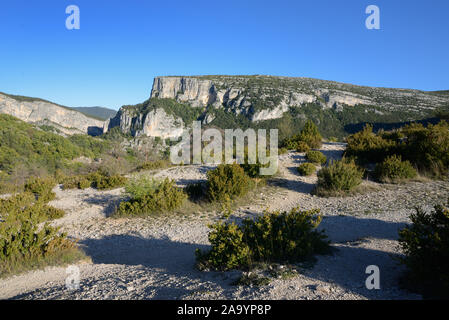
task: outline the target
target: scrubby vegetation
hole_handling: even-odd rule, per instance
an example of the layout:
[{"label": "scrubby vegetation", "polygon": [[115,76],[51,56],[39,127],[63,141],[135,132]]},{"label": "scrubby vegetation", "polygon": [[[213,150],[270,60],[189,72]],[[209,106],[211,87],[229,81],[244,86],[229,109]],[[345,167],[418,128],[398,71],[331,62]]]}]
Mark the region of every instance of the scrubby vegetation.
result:
[{"label": "scrubby vegetation", "polygon": [[108,173],[101,171],[97,171],[92,173],[84,175],[80,175],[70,176],[63,179],[62,183],[64,189],[75,189],[73,188],[81,189],[85,189],[90,187],[95,188],[101,190],[105,190],[112,189],[124,186],[127,181],[126,177],[119,175],[109,175]]},{"label": "scrubby vegetation", "polygon": [[131,198],[130,200],[121,202],[115,213],[115,216],[141,216],[167,212],[172,211],[180,207],[187,198],[187,194],[180,188],[175,185],[174,181],[167,178],[163,180],[157,180],[144,176],[142,176],[137,178],[131,179],[125,187],[126,192]]},{"label": "scrubby vegetation", "polygon": [[56,195],[52,190],[56,185],[56,181],[51,178],[42,178],[32,177],[25,183],[24,189],[26,192],[30,192],[34,194],[38,200],[42,202],[46,202],[50,201],[54,199]]},{"label": "scrubby vegetation", "polygon": [[219,222],[210,226],[212,230],[209,234],[209,240],[212,246],[209,252],[196,251],[198,266],[201,269],[227,270],[234,269],[250,269],[256,264],[262,262],[268,263],[283,262],[299,262],[312,258],[314,254],[328,253],[329,247],[324,232],[315,230],[321,221],[319,210],[301,211],[297,208],[287,212],[266,212],[255,220],[245,219],[240,226],[232,222]]},{"label": "scrubby vegetation", "polygon": [[344,158],[344,159],[337,161],[332,161],[325,167],[318,171],[318,182],[316,190],[316,194],[323,196],[340,195],[348,192],[354,189],[361,184],[364,170],[357,166],[354,160],[349,160]]},{"label": "scrubby vegetation", "polygon": [[430,297],[449,298],[449,208],[439,205],[430,212],[417,208],[415,213],[410,216],[412,224],[406,227],[399,232],[399,242],[405,256],[400,259],[402,263],[406,265],[408,270],[406,277],[407,285],[411,288],[418,290]]},{"label": "scrubby vegetation", "polygon": [[316,172],[316,166],[312,163],[303,163],[299,165],[298,170],[299,174],[303,176],[309,176]]},{"label": "scrubby vegetation", "polygon": [[282,146],[288,149],[292,150],[296,150],[299,152],[306,152],[312,148],[320,148],[322,144],[322,137],[318,130],[317,126],[310,120],[308,120],[299,134],[293,135],[292,137],[288,138],[283,141]]},{"label": "scrubby vegetation", "polygon": [[327,158],[322,152],[313,150],[311,150],[306,153],[306,158],[309,162],[321,165],[326,163],[327,159]]},{"label": "scrubby vegetation", "polygon": [[231,199],[245,195],[251,187],[251,180],[240,165],[236,164],[230,164],[228,165],[220,165],[215,169],[207,172],[207,196],[212,201],[224,201],[230,198]]},{"label": "scrubby vegetation", "polygon": [[0,199],[0,278],[13,274],[50,265],[70,263],[85,257],[83,253],[77,248],[75,243],[67,239],[65,234],[61,234],[58,229],[48,225],[40,226],[43,222],[63,217],[64,211],[47,205],[47,201],[54,197],[51,191],[52,183],[35,179],[27,184],[27,191],[12,196],[6,199]]},{"label": "scrubby vegetation", "polygon": [[415,169],[409,161],[402,161],[401,156],[394,155],[388,157],[382,162],[377,164],[375,170],[375,174],[378,180],[382,182],[391,182],[395,183],[404,181],[410,179],[414,178],[418,175]]},{"label": "scrubby vegetation", "polygon": [[426,128],[421,124],[411,124],[399,129],[391,131],[379,131],[377,134],[372,132],[372,126],[367,126],[361,131],[347,138],[348,146],[345,155],[355,157],[359,163],[363,164],[368,163],[381,163],[388,157],[395,156],[409,162],[413,167],[417,168],[420,174],[432,177],[439,177],[447,175],[449,167],[449,123],[442,121],[435,125],[429,124]]}]

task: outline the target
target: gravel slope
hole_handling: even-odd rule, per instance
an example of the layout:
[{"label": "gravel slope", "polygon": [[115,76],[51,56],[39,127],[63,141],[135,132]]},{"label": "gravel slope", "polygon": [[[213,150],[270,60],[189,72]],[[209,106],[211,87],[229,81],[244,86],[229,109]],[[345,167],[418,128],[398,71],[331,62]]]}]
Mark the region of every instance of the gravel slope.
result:
[{"label": "gravel slope", "polygon": [[[236,271],[223,273],[198,271],[194,268],[196,248],[207,248],[208,224],[216,220],[219,215],[212,212],[186,217],[167,217],[128,219],[112,219],[108,217],[122,197],[120,189],[110,191],[82,190],[56,190],[57,199],[50,204],[67,211],[66,216],[54,222],[72,237],[76,238],[93,261],[79,263],[81,274],[81,284],[78,290],[72,291],[65,288],[65,267],[53,267],[0,280],[0,299],[27,299],[421,299],[420,295],[398,289],[397,280],[403,269],[393,260],[398,254],[397,231],[409,222],[408,216],[415,206],[428,206],[443,201],[449,197],[449,181],[412,182],[404,185],[382,185],[364,181],[365,186],[373,189],[370,193],[344,198],[320,198],[309,194],[316,182],[316,176],[300,177],[296,172],[297,165],[304,160],[304,155],[292,152],[280,157],[280,174],[265,191],[255,198],[252,204],[240,208],[235,215],[235,219],[260,214],[265,208],[285,210],[298,206],[304,209],[320,208],[324,217],[321,227],[325,229],[336,251],[333,255],[317,257],[319,261],[311,268],[302,269],[300,274],[288,280],[276,279],[266,286],[256,287],[239,287],[230,284],[242,274]],[[166,169],[155,175],[172,177],[182,184],[204,179],[208,167],[190,166]],[[365,267],[373,264],[379,266],[381,274],[381,290],[367,290],[365,286]],[[344,149],[344,144],[328,143],[321,150],[330,158],[339,159]]]}]

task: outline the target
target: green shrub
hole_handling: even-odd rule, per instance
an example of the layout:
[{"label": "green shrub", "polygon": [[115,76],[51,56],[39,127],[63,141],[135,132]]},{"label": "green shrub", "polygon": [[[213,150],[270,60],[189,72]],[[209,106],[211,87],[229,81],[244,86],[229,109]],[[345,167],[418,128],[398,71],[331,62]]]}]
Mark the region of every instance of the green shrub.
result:
[{"label": "green shrub", "polygon": [[65,213],[63,210],[52,207],[41,201],[36,201],[35,195],[30,192],[25,192],[14,195],[7,199],[0,199],[0,217],[9,217],[10,220],[16,217],[27,217],[34,220],[38,222],[42,222],[59,218],[61,218]]},{"label": "green shrub", "polygon": [[311,147],[316,149],[321,147],[322,143],[322,137],[317,128],[315,124],[310,120],[308,120],[303,128],[300,133],[293,136],[284,140],[281,146],[290,150],[296,150],[299,152],[307,152]]},{"label": "green shrub", "polygon": [[150,180],[150,178],[141,177],[131,181],[125,188],[129,193],[132,198],[128,201],[121,202],[115,214],[117,216],[139,216],[172,211],[180,207],[186,199],[187,197],[186,193],[181,189],[183,188],[176,187],[174,181],[167,178],[161,181],[154,180]]},{"label": "green shrub", "polygon": [[53,200],[56,196],[52,190],[56,185],[56,181],[52,178],[41,178],[33,177],[28,179],[24,187],[24,191],[33,193],[39,201],[46,202]]},{"label": "green shrub", "polygon": [[38,227],[40,220],[34,215],[29,216],[28,212],[17,212],[3,217],[4,221],[0,223],[0,277],[4,277],[8,275],[40,267],[62,263],[68,263],[78,260],[85,256],[76,247],[75,243],[67,239],[65,234],[59,234],[59,229],[52,227],[47,224],[41,228]]},{"label": "green shrub", "polygon": [[167,168],[171,166],[171,163],[167,160],[155,160],[157,161],[152,161],[146,162],[137,167],[136,171],[149,170],[154,170]]},{"label": "green shrub", "polygon": [[119,175],[109,175],[101,171],[97,171],[89,174],[83,175],[72,176],[64,178],[63,183],[63,189],[75,189],[73,188],[81,189],[85,189],[90,187],[102,190],[114,189],[115,188],[122,187],[127,183],[127,178],[123,176]]},{"label": "green shrub", "polygon": [[325,164],[327,160],[327,158],[323,153],[319,151],[311,150],[306,153],[306,158],[309,162],[322,165],[323,164]]},{"label": "green shrub", "polygon": [[314,164],[310,163],[303,163],[299,165],[298,170],[299,174],[303,176],[309,176],[316,172],[316,167]]},{"label": "green shrub", "polygon": [[366,125],[363,130],[347,137],[347,147],[345,152],[345,156],[350,157],[356,157],[358,161],[365,163],[372,162],[381,162],[388,156],[394,154],[397,148],[397,142],[392,140],[384,139],[382,136],[374,134],[372,125]]},{"label": "green shrub", "polygon": [[399,232],[399,243],[405,255],[400,260],[408,269],[407,279],[411,286],[423,291],[430,295],[449,297],[449,208],[441,206],[435,206],[433,212],[427,213],[421,209],[416,209],[416,212],[410,216],[412,224],[406,227]]},{"label": "green shrub", "polygon": [[281,155],[286,154],[288,153],[288,149],[284,147],[280,148],[279,147],[278,154]]},{"label": "green shrub", "polygon": [[88,175],[75,175],[77,176],[72,176],[64,178],[62,182],[62,185],[63,189],[85,189],[91,187],[92,183],[90,180]]},{"label": "green shrub", "polygon": [[350,191],[361,184],[364,171],[357,166],[353,160],[343,159],[339,161],[331,161],[327,167],[324,167],[318,171],[318,176],[317,195],[323,195]]},{"label": "green shrub", "polygon": [[299,139],[300,141],[304,141],[310,148],[317,149],[321,147],[322,145],[322,137],[316,125],[310,120],[308,120],[305,125],[300,134],[299,135]]},{"label": "green shrub", "polygon": [[209,234],[209,240],[212,246],[209,252],[196,251],[198,266],[202,268],[209,268],[217,270],[248,269],[258,262],[299,262],[310,258],[315,254],[327,253],[329,249],[324,232],[315,230],[322,220],[318,215],[319,210],[301,211],[297,208],[287,212],[266,212],[261,216],[254,220],[246,218],[240,227],[233,222],[219,222],[210,226],[212,230]]},{"label": "green shrub", "polygon": [[306,142],[302,141],[298,141],[296,145],[296,151],[302,153],[304,152],[308,152],[310,149],[310,147]]},{"label": "green shrub", "polygon": [[231,164],[229,165],[220,165],[215,169],[207,172],[207,194],[210,200],[215,201],[223,201],[229,198],[234,198],[242,196],[248,192],[251,182],[250,178],[245,173],[243,168],[237,164]]},{"label": "green shrub", "polygon": [[383,162],[376,165],[375,172],[376,177],[382,182],[398,182],[409,179],[415,178],[418,175],[415,169],[409,161],[402,161],[401,156],[394,155],[386,158]]},{"label": "green shrub", "polygon": [[92,187],[93,187],[100,190],[107,190],[122,187],[126,184],[127,180],[127,178],[123,176],[119,175],[107,175],[103,173],[99,172],[97,172],[90,175],[89,178],[92,182]]}]

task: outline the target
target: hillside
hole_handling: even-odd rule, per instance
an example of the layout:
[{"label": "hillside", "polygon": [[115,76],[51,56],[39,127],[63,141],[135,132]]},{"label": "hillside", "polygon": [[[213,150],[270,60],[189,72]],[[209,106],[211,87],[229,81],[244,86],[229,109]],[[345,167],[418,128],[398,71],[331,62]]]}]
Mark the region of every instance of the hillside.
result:
[{"label": "hillside", "polygon": [[393,125],[399,125],[403,122],[432,118],[438,110],[449,110],[449,97],[445,91],[429,92],[407,89],[398,89],[367,87],[315,79],[266,76],[220,76],[158,77],[154,79],[150,99],[139,105],[122,107],[114,118],[107,123],[108,128],[119,127],[123,132],[134,135],[159,136],[163,138],[180,135],[181,129],[190,125],[193,120],[201,120],[203,124],[223,128],[246,127],[263,128],[279,128],[281,137],[286,137],[298,131],[303,125],[306,119],[311,119],[315,122],[326,137],[343,137],[365,122]]},{"label": "hillside", "polygon": [[116,110],[108,109],[110,108],[99,107],[95,106],[97,107],[74,107],[70,109],[72,109],[80,112],[84,114],[89,117],[91,117],[104,121],[115,116],[117,112]]},{"label": "hillside", "polygon": [[29,123],[54,127],[57,131],[67,135],[83,133],[84,134],[97,135],[102,133],[103,129],[103,121],[92,117],[67,107],[63,106],[38,98],[27,97],[7,94],[0,92],[0,113],[7,114],[13,116]]}]

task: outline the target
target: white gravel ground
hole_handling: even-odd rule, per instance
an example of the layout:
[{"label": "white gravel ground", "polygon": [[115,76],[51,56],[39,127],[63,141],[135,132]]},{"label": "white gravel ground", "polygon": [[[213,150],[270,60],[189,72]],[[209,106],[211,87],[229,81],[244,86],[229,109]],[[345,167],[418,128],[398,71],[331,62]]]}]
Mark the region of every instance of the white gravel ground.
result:
[{"label": "white gravel ground", "polygon": [[[92,261],[78,263],[81,273],[79,290],[69,290],[65,288],[66,267],[52,267],[0,280],[0,299],[276,299],[420,299],[421,296],[399,289],[398,278],[403,270],[393,258],[400,253],[397,240],[398,230],[409,222],[409,216],[415,206],[428,206],[447,200],[449,196],[449,181],[435,181],[413,182],[402,185],[380,185],[366,180],[363,185],[374,190],[368,193],[344,198],[320,198],[309,194],[316,182],[316,176],[300,178],[295,169],[304,159],[304,154],[292,152],[280,157],[280,174],[252,203],[237,210],[235,218],[258,215],[266,208],[285,210],[298,206],[304,209],[320,208],[324,218],[320,227],[325,229],[336,251],[333,255],[319,256],[316,264],[312,268],[301,269],[300,274],[287,280],[275,279],[267,286],[237,286],[230,284],[240,276],[241,272],[200,272],[194,268],[196,248],[207,249],[208,224],[218,218],[219,214],[211,212],[186,217],[172,216],[130,219],[115,219],[108,217],[123,196],[121,188],[111,191],[81,190],[56,190],[57,198],[51,205],[66,210],[66,216],[54,222],[72,237],[77,239]],[[187,166],[167,169],[157,173],[158,177],[168,176],[176,180],[181,185],[205,179],[205,172],[210,168],[201,166]],[[381,290],[368,290],[365,286],[365,270],[368,265],[379,265],[381,276]],[[344,148],[344,144],[328,143],[323,145],[322,150],[329,158],[340,158]]]}]

